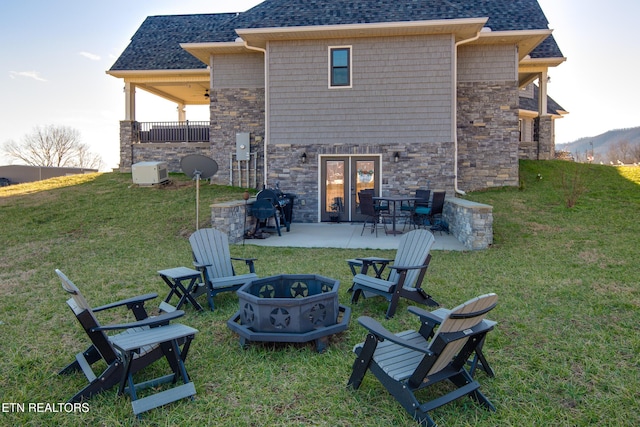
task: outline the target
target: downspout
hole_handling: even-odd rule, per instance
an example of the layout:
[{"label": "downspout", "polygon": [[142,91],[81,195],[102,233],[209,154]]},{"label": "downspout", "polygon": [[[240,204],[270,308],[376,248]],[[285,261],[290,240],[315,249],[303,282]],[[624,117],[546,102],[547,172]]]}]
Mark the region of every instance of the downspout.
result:
[{"label": "downspout", "polygon": [[461,195],[467,194],[464,191],[458,188],[458,144],[457,121],[457,89],[458,77],[457,73],[458,65],[458,47],[464,44],[472,42],[476,40],[481,36],[479,31],[475,36],[455,43],[454,47],[453,74],[453,81],[454,83],[452,104],[453,116],[452,131],[454,143],[454,192]]},{"label": "downspout", "polygon": [[249,50],[258,51],[264,53],[264,75],[265,97],[265,133],[263,143],[263,169],[264,173],[263,178],[263,187],[266,188],[267,184],[267,152],[269,129],[269,110],[268,69],[268,53],[266,49],[261,48],[249,45],[248,42],[243,40],[244,42],[244,46]]}]

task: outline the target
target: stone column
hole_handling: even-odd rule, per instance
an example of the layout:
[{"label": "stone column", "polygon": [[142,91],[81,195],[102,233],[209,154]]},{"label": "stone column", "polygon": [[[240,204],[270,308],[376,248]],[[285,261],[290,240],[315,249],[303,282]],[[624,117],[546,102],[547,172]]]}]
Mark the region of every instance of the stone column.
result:
[{"label": "stone column", "polygon": [[124,120],[120,122],[120,161],[119,168],[120,172],[131,172],[131,168],[133,161],[133,145],[135,141],[135,131],[137,128],[137,122],[128,120]]}]

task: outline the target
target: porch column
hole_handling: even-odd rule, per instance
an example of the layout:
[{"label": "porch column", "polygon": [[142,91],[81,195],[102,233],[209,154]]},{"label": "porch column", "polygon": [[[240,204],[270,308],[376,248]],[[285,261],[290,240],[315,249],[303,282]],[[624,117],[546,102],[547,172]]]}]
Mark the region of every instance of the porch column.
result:
[{"label": "porch column", "polygon": [[135,121],[135,84],[130,83],[125,81],[125,85],[124,89],[125,95],[125,121]]},{"label": "porch column", "polygon": [[181,103],[177,105],[178,116],[178,120],[179,122],[183,122],[186,121],[186,113],[185,104]]},{"label": "porch column", "polygon": [[539,113],[540,117],[548,115],[547,98],[547,93],[548,75],[546,70],[541,73],[539,80]]}]

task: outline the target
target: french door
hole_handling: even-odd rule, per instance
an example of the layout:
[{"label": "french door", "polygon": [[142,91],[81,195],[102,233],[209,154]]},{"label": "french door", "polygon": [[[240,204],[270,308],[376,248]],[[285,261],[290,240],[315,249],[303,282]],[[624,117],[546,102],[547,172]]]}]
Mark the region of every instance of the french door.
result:
[{"label": "french door", "polygon": [[320,204],[321,214],[321,221],[363,221],[367,218],[360,213],[358,196],[358,192],[367,189],[372,189],[377,196],[379,194],[380,170],[380,156],[322,156],[321,161],[321,200]]}]

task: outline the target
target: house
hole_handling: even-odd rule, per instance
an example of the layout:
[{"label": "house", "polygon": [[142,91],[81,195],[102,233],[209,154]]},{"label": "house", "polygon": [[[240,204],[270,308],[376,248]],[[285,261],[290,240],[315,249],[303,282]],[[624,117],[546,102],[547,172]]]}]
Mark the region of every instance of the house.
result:
[{"label": "house", "polygon": [[[547,93],[547,71],[565,61],[537,1],[411,0],[266,0],[244,13],[147,17],[129,45],[107,73],[125,81],[125,117],[121,124],[121,170],[128,171],[135,162],[159,160],[168,162],[172,170],[179,170],[180,157],[197,152],[214,158],[220,167],[213,182],[259,188],[276,186],[297,194],[296,220],[306,222],[328,221],[340,205],[343,220],[361,220],[356,193],[363,188],[374,188],[376,192],[412,193],[416,188],[444,189],[451,195],[496,186],[517,186],[519,158],[546,159],[554,157],[554,121],[567,112],[551,103]],[[178,104],[178,121],[170,123],[139,123],[135,116],[136,87]],[[193,123],[185,118],[184,105],[210,105],[210,121]]]}]

